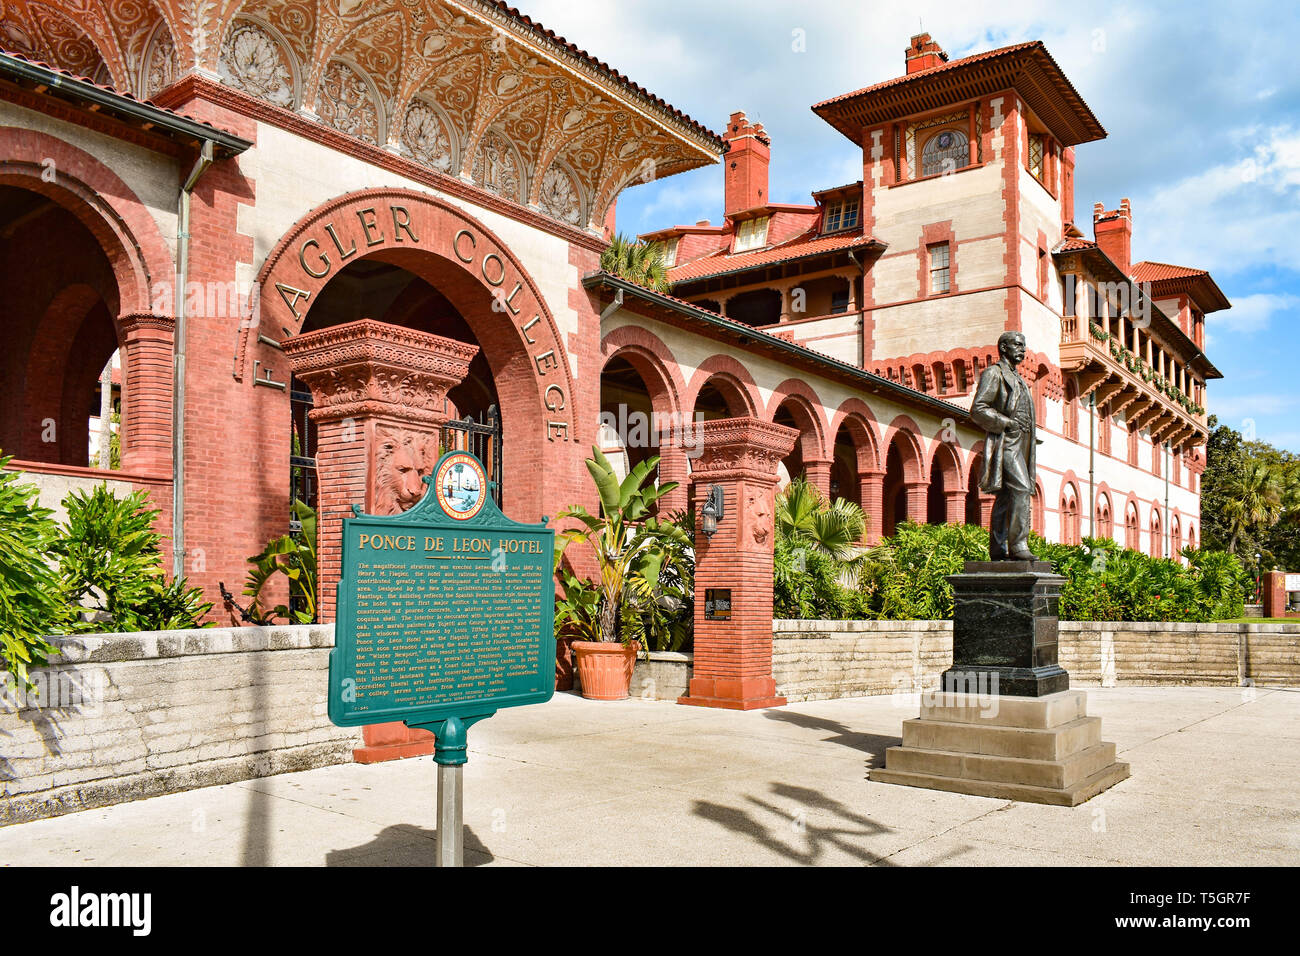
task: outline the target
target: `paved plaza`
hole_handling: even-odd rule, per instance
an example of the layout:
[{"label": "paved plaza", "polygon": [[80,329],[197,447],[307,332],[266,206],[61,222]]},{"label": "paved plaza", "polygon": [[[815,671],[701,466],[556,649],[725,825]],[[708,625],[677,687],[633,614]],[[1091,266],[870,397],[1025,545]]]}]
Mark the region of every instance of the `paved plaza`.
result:
[{"label": "paved plaza", "polygon": [[[465,781],[466,865],[1138,865],[1294,865],[1300,862],[1300,690],[1282,688],[1088,688],[1089,712],[1103,718],[1103,737],[1116,743],[1133,776],[1080,807],[1062,808],[871,783],[869,771],[883,765],[885,748],[898,744],[902,720],[916,715],[916,698],[872,697],[803,703],[744,714],[637,699],[603,704],[560,693],[548,704],[503,712],[471,729]],[[0,865],[68,865],[432,865],[434,858],[435,765],[429,757],[366,766],[350,764],[186,792],[0,829]]]}]

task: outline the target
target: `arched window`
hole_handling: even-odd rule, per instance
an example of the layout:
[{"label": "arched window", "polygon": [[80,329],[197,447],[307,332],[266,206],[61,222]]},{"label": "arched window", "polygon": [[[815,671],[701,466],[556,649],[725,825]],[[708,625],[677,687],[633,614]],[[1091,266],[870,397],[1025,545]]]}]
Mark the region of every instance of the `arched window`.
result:
[{"label": "arched window", "polygon": [[1061,542],[1068,545],[1077,545],[1081,543],[1080,536],[1080,514],[1078,494],[1073,483],[1066,483],[1062,491],[1061,506]]},{"label": "arched window", "polygon": [[1140,530],[1138,510],[1135,504],[1131,502],[1126,507],[1125,528],[1125,547],[1132,550],[1140,550]]},{"label": "arched window", "polygon": [[1151,556],[1157,558],[1164,557],[1162,528],[1159,510],[1153,507],[1150,525],[1150,545],[1149,552]]},{"label": "arched window", "polygon": [[1171,517],[1170,534],[1170,557],[1176,559],[1180,559],[1182,548],[1182,538],[1180,522],[1177,515]]},{"label": "arched window", "polygon": [[1107,494],[1103,492],[1098,496],[1097,511],[1097,536],[1103,539],[1113,539],[1114,535],[1113,519],[1110,502]]},{"label": "arched window", "polygon": [[1066,382],[1063,412],[1064,417],[1063,424],[1063,433],[1065,438],[1071,441],[1078,441],[1079,433],[1078,421],[1079,407],[1077,388],[1072,378]]},{"label": "arched window", "polygon": [[964,132],[954,129],[944,129],[932,135],[926,142],[922,150],[921,163],[921,176],[935,175],[963,168],[970,164],[969,144],[968,137]]}]

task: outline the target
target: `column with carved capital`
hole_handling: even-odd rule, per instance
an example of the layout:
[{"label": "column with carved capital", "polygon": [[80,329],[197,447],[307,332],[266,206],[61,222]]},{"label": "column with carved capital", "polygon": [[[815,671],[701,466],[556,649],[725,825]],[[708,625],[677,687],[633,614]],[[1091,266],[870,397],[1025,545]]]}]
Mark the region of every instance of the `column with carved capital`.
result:
[{"label": "column with carved capital", "polygon": [[136,311],[120,316],[118,322],[125,343],[122,357],[124,406],[122,418],[121,459],[123,471],[168,475],[172,467],[173,351],[175,319],[171,316]]},{"label": "column with carved capital", "polygon": [[[310,416],[317,427],[318,520],[317,547],[317,605],[321,622],[334,621],[341,564],[341,523],[355,504],[370,514],[396,514],[413,506],[424,494],[423,476],[430,474],[437,460],[441,426],[446,419],[446,393],[463,380],[478,347],[450,339],[366,319],[286,339],[282,345],[294,374],[312,391],[314,406]],[[364,727],[365,747],[353,752],[360,763],[433,752],[433,737],[426,731],[411,731],[400,723]]]},{"label": "column with carved capital", "polygon": [[[694,670],[688,693],[678,703],[746,710],[785,704],[777,695],[772,669],[773,565],[773,511],[777,465],[793,448],[799,433],[794,429],[744,416],[701,423],[702,449],[692,473],[696,522],[696,556],[694,633]],[[712,537],[705,535],[702,526],[704,506],[713,486],[721,486],[725,511]]]}]

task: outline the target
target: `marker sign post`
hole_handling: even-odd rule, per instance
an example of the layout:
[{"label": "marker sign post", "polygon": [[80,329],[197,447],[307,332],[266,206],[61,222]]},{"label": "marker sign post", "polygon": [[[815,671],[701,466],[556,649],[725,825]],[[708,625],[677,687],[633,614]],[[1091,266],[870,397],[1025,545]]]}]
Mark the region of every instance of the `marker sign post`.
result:
[{"label": "marker sign post", "polygon": [[397,721],[434,732],[438,775],[437,865],[461,865],[463,854],[461,791],[469,727],[502,708],[545,702],[554,694],[554,532],[545,525],[519,523],[504,516],[491,499],[485,469],[475,456],[455,450],[440,457],[423,498],[407,512],[391,516],[366,516],[354,505],[354,517],[342,520],[342,561],[337,605],[336,644],[330,655],[328,713],[334,725],[351,726]]}]

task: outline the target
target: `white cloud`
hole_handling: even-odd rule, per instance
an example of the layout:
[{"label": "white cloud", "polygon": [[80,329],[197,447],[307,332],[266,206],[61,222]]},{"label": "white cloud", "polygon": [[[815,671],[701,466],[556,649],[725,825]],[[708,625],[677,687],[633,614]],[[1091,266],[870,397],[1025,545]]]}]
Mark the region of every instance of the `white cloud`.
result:
[{"label": "white cloud", "polygon": [[1224,275],[1265,267],[1295,271],[1294,237],[1300,233],[1300,132],[1290,127],[1246,128],[1222,135],[1222,144],[1237,155],[1134,200],[1136,250],[1141,257],[1201,268]]},{"label": "white cloud", "polygon": [[1290,294],[1259,293],[1233,298],[1231,309],[1211,314],[1208,319],[1213,341],[1221,344],[1224,338],[1239,335],[1250,335],[1268,329],[1275,315],[1300,308],[1300,296]]},{"label": "white cloud", "polygon": [[1294,411],[1296,407],[1296,396],[1279,393],[1260,393],[1240,395],[1218,396],[1211,393],[1208,403],[1208,411],[1226,421],[1243,421],[1247,419],[1257,420],[1261,416],[1277,415]]}]

